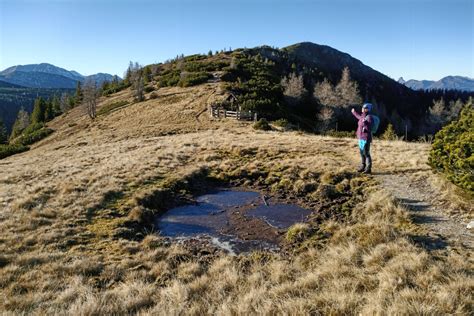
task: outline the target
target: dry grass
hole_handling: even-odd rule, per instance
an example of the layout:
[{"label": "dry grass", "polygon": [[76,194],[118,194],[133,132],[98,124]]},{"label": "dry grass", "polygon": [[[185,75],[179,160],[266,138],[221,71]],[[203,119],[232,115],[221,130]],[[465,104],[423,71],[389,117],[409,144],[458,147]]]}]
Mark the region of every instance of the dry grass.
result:
[{"label": "dry grass", "polygon": [[[55,133],[35,146],[32,150],[0,161],[0,294],[0,310],[6,313],[65,314],[195,314],[470,314],[473,309],[472,256],[461,250],[430,254],[410,241],[409,234],[413,227],[404,210],[384,192],[374,188],[368,179],[347,177],[359,161],[356,141],[296,133],[259,132],[244,123],[211,121],[205,112],[207,102],[218,95],[218,87],[210,84],[186,89],[168,88],[159,90],[157,99],[129,105],[91,122],[80,116],[78,109],[52,122]],[[213,176],[241,185],[257,183],[271,191],[294,195],[309,205],[316,200],[340,195],[348,190],[364,200],[353,200],[347,216],[328,220],[317,226],[300,225],[294,228],[293,240],[304,245],[288,255],[256,252],[248,255],[230,256],[225,254],[197,255],[184,246],[169,243],[157,235],[129,238],[136,223],[145,227],[150,205],[164,209],[171,202],[169,192],[182,190],[183,178],[188,185],[204,170],[215,170]],[[429,173],[425,162],[428,145],[380,141],[373,144],[374,167],[383,172],[404,171]],[[304,243],[313,229],[325,235],[324,243]],[[106,100],[102,104],[128,99],[130,93],[125,91]]]}]

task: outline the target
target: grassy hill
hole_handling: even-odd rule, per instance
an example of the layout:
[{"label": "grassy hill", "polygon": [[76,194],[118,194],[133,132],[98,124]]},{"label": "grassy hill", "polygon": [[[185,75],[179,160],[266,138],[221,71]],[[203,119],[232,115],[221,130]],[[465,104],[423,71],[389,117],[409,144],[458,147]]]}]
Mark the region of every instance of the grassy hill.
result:
[{"label": "grassy hill", "polygon": [[[349,138],[334,138],[297,132],[255,131],[251,123],[209,118],[208,105],[225,99],[227,90],[217,81],[187,87],[164,86],[165,75],[172,77],[172,71],[161,73],[143,102],[134,102],[130,88],[100,99],[97,119],[90,121],[79,106],[47,124],[56,132],[34,145],[30,151],[0,160],[0,232],[0,309],[8,313],[63,314],[263,314],[305,314],[309,313],[366,314],[381,313],[468,314],[472,311],[472,254],[460,245],[452,244],[452,248],[428,250],[416,241],[428,233],[408,215],[406,209],[381,187],[375,177],[362,176],[353,172],[359,160],[356,142]],[[192,202],[197,193],[212,189],[216,184],[250,188],[311,209],[313,213],[308,223],[296,225],[284,236],[281,252],[257,252],[232,256],[212,244],[174,242],[160,236],[153,224],[153,217],[176,205]],[[377,141],[373,145],[374,169],[381,174],[403,173],[433,185],[433,189],[445,207],[457,202],[444,194],[426,164],[429,144]],[[470,209],[459,201],[456,209]]]}]

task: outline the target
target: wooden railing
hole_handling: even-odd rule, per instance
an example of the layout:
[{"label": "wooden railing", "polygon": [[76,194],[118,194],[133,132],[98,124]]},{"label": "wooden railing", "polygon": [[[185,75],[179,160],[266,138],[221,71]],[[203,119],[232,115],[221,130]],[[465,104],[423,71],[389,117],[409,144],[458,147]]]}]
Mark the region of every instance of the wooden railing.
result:
[{"label": "wooden railing", "polygon": [[217,118],[231,118],[239,120],[257,120],[258,116],[256,112],[248,111],[231,111],[220,108],[211,107],[211,116]]}]

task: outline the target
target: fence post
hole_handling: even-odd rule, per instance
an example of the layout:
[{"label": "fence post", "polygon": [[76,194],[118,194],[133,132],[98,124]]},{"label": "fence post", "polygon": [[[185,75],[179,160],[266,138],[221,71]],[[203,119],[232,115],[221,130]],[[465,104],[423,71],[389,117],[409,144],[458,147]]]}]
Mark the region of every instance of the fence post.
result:
[{"label": "fence post", "polygon": [[254,116],[254,121],[257,121],[258,117],[257,113],[255,111]]},{"label": "fence post", "polygon": [[228,111],[224,110],[224,118],[228,117],[227,116],[227,112]]}]

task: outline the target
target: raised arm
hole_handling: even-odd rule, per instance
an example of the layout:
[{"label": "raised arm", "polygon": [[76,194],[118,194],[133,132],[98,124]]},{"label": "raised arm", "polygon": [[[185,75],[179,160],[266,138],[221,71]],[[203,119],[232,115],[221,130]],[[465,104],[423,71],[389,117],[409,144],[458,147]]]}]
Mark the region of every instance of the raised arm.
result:
[{"label": "raised arm", "polygon": [[354,108],[352,108],[351,113],[358,119],[360,119],[361,115],[360,116]]}]

